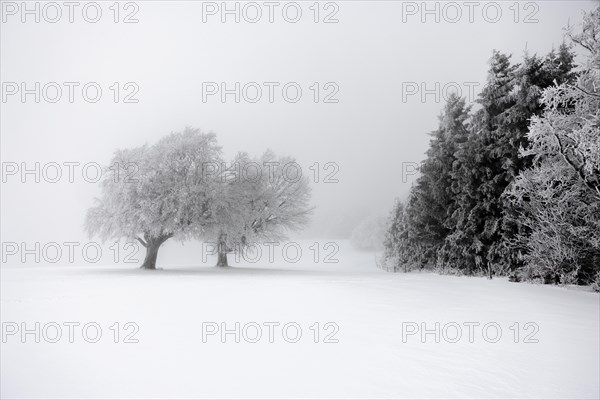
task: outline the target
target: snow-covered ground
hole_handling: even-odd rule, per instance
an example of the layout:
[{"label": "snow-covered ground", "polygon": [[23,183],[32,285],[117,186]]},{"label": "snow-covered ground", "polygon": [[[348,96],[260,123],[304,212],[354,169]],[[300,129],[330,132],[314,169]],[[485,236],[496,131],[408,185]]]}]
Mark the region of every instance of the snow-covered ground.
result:
[{"label": "snow-covered ground", "polygon": [[[376,270],[373,254],[356,252],[341,242],[337,265],[313,261],[314,252],[306,251],[311,242],[303,242],[304,254],[299,263],[273,262],[240,263],[236,268],[218,269],[208,265],[176,267],[160,261],[165,270],[141,271],[133,265],[70,267],[3,267],[1,271],[1,313],[4,337],[1,352],[1,398],[230,398],[234,397],[269,398],[329,397],[348,398],[599,398],[600,360],[599,340],[600,298],[598,294],[565,288],[511,283],[506,280],[445,276],[427,273],[393,274]],[[31,329],[40,322],[40,344],[33,335],[9,334],[11,330],[24,328]],[[222,326],[235,332],[235,323],[240,322],[239,343],[231,332],[222,339],[219,333],[207,334]],[[68,322],[80,323],[73,328],[73,344],[69,340]],[[96,337],[95,326],[103,330],[97,343],[87,343]],[[432,331],[423,338],[420,334],[423,322]],[[160,257],[176,252],[177,246],[170,245]],[[89,324],[86,338],[82,332],[83,324]],[[59,326],[63,337],[54,341]],[[318,261],[325,255],[322,243]],[[436,343],[435,322],[440,326]],[[263,334],[256,339],[257,325]],[[299,326],[302,336],[295,335]]]}]

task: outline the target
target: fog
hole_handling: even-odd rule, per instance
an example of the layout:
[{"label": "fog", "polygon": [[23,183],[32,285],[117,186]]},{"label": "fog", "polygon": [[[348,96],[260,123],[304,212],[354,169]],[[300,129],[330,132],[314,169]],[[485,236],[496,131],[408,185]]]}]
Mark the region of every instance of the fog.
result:
[{"label": "fog", "polygon": [[[86,22],[76,8],[73,23],[68,22],[65,7],[60,21],[53,23],[27,15],[3,11],[0,42],[2,63],[1,152],[3,167],[1,202],[2,242],[87,241],[82,227],[85,213],[99,193],[99,184],[82,179],[82,166],[87,163],[108,164],[115,149],[153,143],[166,134],[191,126],[215,132],[228,160],[241,150],[257,156],[267,149],[295,157],[312,179],[315,213],[304,237],[347,237],[355,224],[368,215],[387,215],[395,197],[406,196],[414,176],[403,179],[403,166],[421,161],[429,141],[427,133],[435,129],[444,100],[443,88],[459,87],[470,102],[483,84],[492,49],[512,53],[515,61],[526,51],[543,55],[562,42],[563,26],[581,21],[581,9],[591,9],[595,2],[552,1],[535,3],[535,8],[525,9],[522,2],[517,17],[509,2],[501,2],[502,17],[494,24],[482,16],[481,7],[474,10],[472,23],[462,6],[463,17],[453,24],[446,13],[437,23],[431,14],[423,24],[420,13],[407,15],[402,2],[345,1],[326,9],[322,2],[317,24],[310,3],[301,2],[302,18],[296,23],[287,22],[277,7],[270,24],[265,6],[261,20],[253,24],[242,19],[237,24],[231,14],[223,24],[220,13],[208,14],[205,3],[188,1],[173,2],[148,1],[136,3],[139,10],[121,8],[117,24],[109,3],[101,3],[102,17],[97,23]],[[68,168],[63,166],[61,179],[55,184],[41,176],[38,184],[34,175],[8,174],[9,164],[32,169],[38,161],[41,168],[50,163],[74,162],[74,183],[67,179]],[[228,94],[222,103],[219,93],[208,96],[205,89],[218,87],[224,81],[228,90],[255,81],[262,89],[262,97],[255,104],[246,100],[255,97],[254,85],[235,103],[235,94]],[[53,86],[36,102],[34,93],[21,98],[22,82],[27,90],[56,81],[62,88],[62,97],[55,104],[46,100],[56,98]],[[102,88],[102,96],[95,104],[83,98],[81,87],[92,81]],[[285,100],[281,88],[290,82],[303,90],[297,103]],[[66,82],[75,82],[73,102],[69,102]],[[268,101],[268,88],[263,82],[274,82],[273,102]],[[421,99],[421,83],[434,92]],[[132,12],[138,23],[121,22]],[[418,87],[420,92],[408,95],[405,89]],[[115,103],[114,82],[119,89],[119,101]],[[327,14],[338,23],[322,23]],[[328,176],[338,182],[322,182]]]}]

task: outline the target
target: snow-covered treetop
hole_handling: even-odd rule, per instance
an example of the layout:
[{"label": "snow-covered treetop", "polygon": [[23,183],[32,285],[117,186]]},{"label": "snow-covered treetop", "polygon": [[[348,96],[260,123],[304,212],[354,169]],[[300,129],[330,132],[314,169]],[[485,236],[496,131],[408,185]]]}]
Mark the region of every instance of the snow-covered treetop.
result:
[{"label": "snow-covered treetop", "polygon": [[211,226],[213,239],[222,234],[227,236],[227,243],[242,245],[259,240],[283,240],[288,230],[298,230],[307,223],[312,210],[309,206],[311,192],[308,180],[302,173],[299,165],[292,157],[278,157],[271,151],[267,151],[259,158],[251,158],[247,153],[239,153],[226,168],[223,181],[211,212],[213,219]]},{"label": "snow-covered treetop", "polygon": [[205,134],[196,129],[186,128],[183,132],[170,134],[152,146],[145,145],[134,149],[116,151],[102,182],[102,197],[96,200],[97,204],[88,211],[85,225],[89,235],[97,235],[102,239],[126,237],[131,238],[148,237],[153,238],[167,236],[182,239],[198,235],[204,228],[209,219],[210,200],[215,190],[216,181],[205,170],[208,164],[220,161],[221,150],[213,133]]}]

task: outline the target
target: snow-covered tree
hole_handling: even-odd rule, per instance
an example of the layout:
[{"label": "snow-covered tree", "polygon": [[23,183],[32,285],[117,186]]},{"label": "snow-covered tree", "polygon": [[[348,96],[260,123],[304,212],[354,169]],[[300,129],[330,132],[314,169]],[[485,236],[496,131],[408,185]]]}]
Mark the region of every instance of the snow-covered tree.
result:
[{"label": "snow-covered tree", "polygon": [[298,230],[305,226],[312,211],[309,205],[311,191],[307,177],[303,176],[299,164],[291,157],[277,157],[272,151],[267,151],[259,158],[252,158],[246,153],[239,153],[232,162],[221,171],[222,183],[218,188],[215,200],[211,205],[211,222],[208,236],[215,240],[218,255],[217,266],[228,266],[227,253],[244,251],[248,245],[260,241],[277,241],[286,239],[288,232]]},{"label": "snow-covered tree", "polygon": [[448,100],[439,119],[439,128],[431,133],[430,145],[420,169],[421,174],[411,189],[411,193],[405,203],[396,202],[388,223],[387,234],[384,246],[386,250],[384,258],[388,258],[398,268],[406,270],[416,268],[433,267],[437,265],[440,251],[445,239],[457,224],[448,222],[457,208],[455,190],[453,186],[453,169],[457,159],[456,154],[460,147],[468,138],[468,120],[470,107],[466,106],[464,100],[453,93]]},{"label": "snow-covered tree", "polygon": [[595,279],[600,283],[600,7],[585,16],[581,33],[576,35],[570,34],[571,39],[589,51],[588,61],[582,69],[576,83],[561,83],[548,88],[542,93],[542,104],[546,107],[543,116],[533,118],[528,135],[530,146],[521,150],[521,156],[533,158],[533,165],[520,174],[505,195],[517,211],[519,223],[526,226],[530,232],[516,236],[514,245],[524,248],[522,256],[526,266],[521,274],[524,279],[536,279],[557,283],[590,283]]},{"label": "snow-covered tree", "polygon": [[143,146],[129,150],[120,150],[116,152],[101,182],[102,193],[95,206],[88,210],[85,225],[90,236],[99,236],[102,240],[126,238],[139,241],[146,249],[145,259],[141,267],[145,269],[155,269],[158,250],[163,243],[170,238],[182,240],[201,236],[211,222],[211,206],[219,181],[217,177],[209,173],[208,166],[220,162],[221,152],[213,133],[205,134],[196,129],[186,128],[183,132],[170,134],[152,146]]},{"label": "snow-covered tree", "polygon": [[397,198],[388,218],[385,231],[383,245],[384,253],[381,262],[383,266],[386,270],[391,270],[395,272],[403,268],[405,273],[408,271],[410,261],[407,252],[410,247],[411,243],[409,239],[409,232],[410,226],[407,222],[406,208],[403,202]]}]

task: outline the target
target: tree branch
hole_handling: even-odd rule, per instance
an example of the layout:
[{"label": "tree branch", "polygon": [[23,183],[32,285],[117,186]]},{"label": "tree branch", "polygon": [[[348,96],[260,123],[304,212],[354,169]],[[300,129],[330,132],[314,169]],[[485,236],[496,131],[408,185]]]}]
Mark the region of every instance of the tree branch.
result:
[{"label": "tree branch", "polygon": [[596,97],[600,98],[600,94],[592,93],[591,93],[576,85],[575,87],[582,92],[587,95]]},{"label": "tree branch", "polygon": [[559,136],[554,132],[552,133],[557,140],[559,145],[559,150],[563,158],[574,170],[577,174],[580,179],[584,184],[587,187],[595,194],[598,194],[600,197],[600,190],[594,185],[586,179],[585,173],[583,170],[583,163],[581,167],[577,167],[574,162],[570,159],[566,153],[562,142]]},{"label": "tree branch", "polygon": [[135,238],[145,247],[148,247],[148,244],[142,239],[138,236],[138,237]]}]

